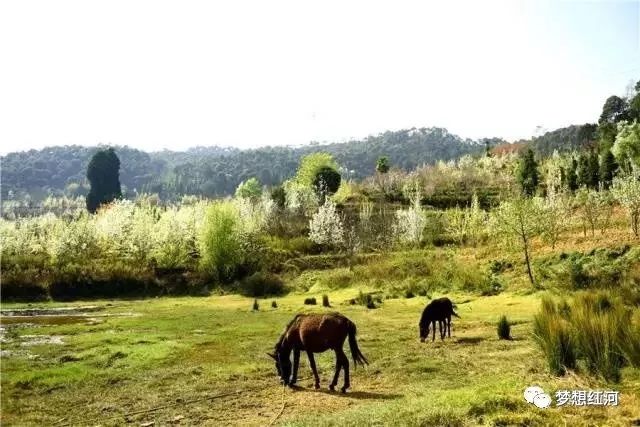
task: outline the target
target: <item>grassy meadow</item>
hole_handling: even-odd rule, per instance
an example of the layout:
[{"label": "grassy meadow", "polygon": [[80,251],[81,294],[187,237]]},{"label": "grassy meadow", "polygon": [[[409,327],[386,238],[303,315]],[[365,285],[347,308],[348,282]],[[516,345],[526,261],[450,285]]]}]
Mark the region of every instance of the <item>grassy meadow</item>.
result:
[{"label": "grassy meadow", "polygon": [[[447,272],[452,288],[429,291],[428,296],[407,297],[397,292],[393,286],[417,281],[421,273],[432,281],[450,258],[470,269],[485,265],[500,250],[496,245],[456,250],[438,249],[392,253],[355,267],[306,271],[288,280],[297,290],[283,297],[259,299],[259,311],[252,311],[253,299],[232,294],[201,297],[168,297],[139,300],[112,300],[30,303],[4,303],[2,309],[98,306],[93,311],[77,317],[42,318],[38,322],[11,326],[9,317],[3,317],[4,339],[2,350],[14,355],[2,358],[2,425],[22,425],[159,425],[339,425],[629,425],[640,420],[640,370],[624,367],[621,383],[613,384],[586,373],[552,376],[543,355],[532,336],[532,318],[539,310],[541,297],[562,293],[555,287],[533,292],[520,264],[500,275],[507,288],[498,294],[482,296],[477,289],[464,290],[466,280]],[[271,359],[264,353],[271,350],[286,323],[299,311],[338,310],[358,325],[358,343],[371,365],[355,369],[351,363],[352,389],[345,395],[327,390],[334,367],[333,352],[316,356],[323,388],[314,390],[306,355],[301,356],[299,388],[282,390]],[[619,390],[621,395],[619,407],[567,407],[540,409],[525,402],[522,393],[529,385],[539,385],[549,394],[561,389]],[[432,298],[447,294],[456,303],[461,319],[454,319],[451,340],[419,343],[417,323],[423,306]],[[376,310],[349,304],[361,292],[379,292],[385,298]],[[511,323],[512,340],[498,340],[495,324],[505,314]],[[605,245],[597,236],[590,240],[577,233],[574,238],[586,246]],[[333,307],[321,308],[320,296],[327,294]],[[304,306],[305,297],[315,296],[320,305]],[[516,262],[517,252],[506,255]],[[34,335],[50,338],[38,341]]]}]

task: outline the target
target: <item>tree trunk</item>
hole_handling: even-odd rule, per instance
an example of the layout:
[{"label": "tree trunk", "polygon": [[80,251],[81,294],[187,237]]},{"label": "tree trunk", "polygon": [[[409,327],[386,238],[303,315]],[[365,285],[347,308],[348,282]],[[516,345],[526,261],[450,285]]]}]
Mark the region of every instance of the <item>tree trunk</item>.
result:
[{"label": "tree trunk", "polygon": [[524,250],[525,260],[526,263],[528,276],[531,283],[534,288],[537,287],[533,276],[530,261],[527,236],[523,235],[522,236],[523,246]]}]

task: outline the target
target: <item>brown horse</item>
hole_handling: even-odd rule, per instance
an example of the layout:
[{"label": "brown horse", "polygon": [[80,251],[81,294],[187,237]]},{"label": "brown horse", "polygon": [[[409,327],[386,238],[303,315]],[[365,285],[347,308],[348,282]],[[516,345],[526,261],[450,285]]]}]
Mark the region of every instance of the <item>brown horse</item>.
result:
[{"label": "brown horse", "polygon": [[[344,316],[338,313],[327,313],[325,314],[298,314],[287,326],[275,346],[275,354],[268,354],[276,361],[276,369],[284,384],[292,386],[296,383],[299,363],[300,351],[306,351],[308,356],[310,365],[314,376],[316,389],[320,387],[320,380],[318,375],[313,353],[321,353],[329,349],[334,350],[336,355],[336,367],[335,374],[329,388],[333,391],[338,381],[340,369],[344,369],[344,384],[341,390],[344,394],[350,386],[349,375],[349,361],[342,348],[344,341],[348,336],[350,349],[355,365],[369,363],[359,350],[356,339],[356,327],[354,323]],[[293,373],[290,357],[293,350]]]}]

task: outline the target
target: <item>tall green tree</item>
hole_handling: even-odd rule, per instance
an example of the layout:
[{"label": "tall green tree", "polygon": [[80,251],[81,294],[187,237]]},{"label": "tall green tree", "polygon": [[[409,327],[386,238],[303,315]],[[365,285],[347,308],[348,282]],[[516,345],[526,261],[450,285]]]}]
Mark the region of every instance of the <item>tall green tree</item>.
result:
[{"label": "tall green tree", "polygon": [[600,181],[606,190],[610,188],[613,179],[616,174],[618,167],[615,157],[611,150],[606,150],[603,155],[600,164]]},{"label": "tall green tree", "polygon": [[577,172],[578,165],[576,159],[572,158],[567,168],[567,173],[566,177],[568,189],[572,192],[576,191],[579,187]]},{"label": "tall green tree", "polygon": [[629,106],[626,99],[614,95],[609,97],[605,102],[599,121],[598,133],[601,146],[605,148],[610,148],[614,143],[617,133],[617,125],[619,122],[629,120],[630,116]]},{"label": "tall green tree", "polygon": [[87,210],[92,213],[96,212],[100,205],[112,202],[114,200],[122,197],[119,175],[120,165],[120,161],[112,147],[95,153],[89,163],[87,170],[87,175],[90,185],[90,190],[86,198],[86,202]]},{"label": "tall green tree", "polygon": [[587,187],[594,189],[598,189],[599,187],[600,167],[599,162],[599,158],[598,154],[596,150],[592,150],[588,158],[588,178]]},{"label": "tall green tree", "polygon": [[532,196],[535,194],[539,181],[539,177],[538,166],[534,156],[534,152],[529,148],[521,156],[517,173],[517,178],[523,194],[527,196]]},{"label": "tall green tree", "polygon": [[313,182],[313,186],[316,192],[320,197],[322,203],[324,203],[324,198],[333,194],[337,191],[341,183],[341,175],[333,168],[329,166],[324,166],[317,171],[317,172]]}]

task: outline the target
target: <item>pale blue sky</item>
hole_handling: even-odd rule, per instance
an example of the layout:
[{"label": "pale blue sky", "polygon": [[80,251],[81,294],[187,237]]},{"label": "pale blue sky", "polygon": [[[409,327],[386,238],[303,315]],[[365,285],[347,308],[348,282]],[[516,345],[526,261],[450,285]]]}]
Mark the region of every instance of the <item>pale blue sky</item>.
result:
[{"label": "pale blue sky", "polygon": [[432,2],[416,1],[243,1],[225,2],[195,1],[28,1],[0,2],[0,152],[63,144],[125,144],[147,150],[182,149],[197,145],[231,145],[245,148],[266,145],[301,144],[311,141],[342,141],[384,131],[410,127],[441,126],[466,138],[497,136],[512,140],[531,136],[538,125],[546,129],[597,120],[604,100],[611,94],[624,95],[629,82],[640,79],[639,1],[598,1],[453,1]]}]

